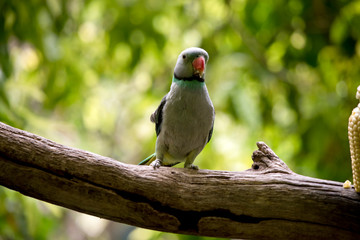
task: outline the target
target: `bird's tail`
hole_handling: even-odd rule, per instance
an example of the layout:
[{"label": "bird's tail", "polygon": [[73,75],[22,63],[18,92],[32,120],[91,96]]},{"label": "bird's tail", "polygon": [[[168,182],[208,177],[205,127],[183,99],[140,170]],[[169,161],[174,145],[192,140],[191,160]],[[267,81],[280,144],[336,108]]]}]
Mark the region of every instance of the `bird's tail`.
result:
[{"label": "bird's tail", "polygon": [[156,153],[154,153],[152,154],[145,159],[141,161],[138,165],[150,165],[156,158]]}]

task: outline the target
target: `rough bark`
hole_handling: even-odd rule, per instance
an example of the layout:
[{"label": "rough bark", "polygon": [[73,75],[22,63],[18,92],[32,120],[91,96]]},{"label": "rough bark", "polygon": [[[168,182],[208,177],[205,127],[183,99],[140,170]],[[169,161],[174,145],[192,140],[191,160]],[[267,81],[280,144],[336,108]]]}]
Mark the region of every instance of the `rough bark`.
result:
[{"label": "rough bark", "polygon": [[187,234],[220,237],[260,239],[360,239],[360,195],[355,193],[354,189],[343,189],[342,183],[303,176],[293,173],[266,144],[259,142],[258,149],[253,154],[254,163],[251,169],[241,172],[194,170],[162,167],[156,170],[151,167],[126,164],[88,152],[64,146],[30,133],[0,123],[0,184],[28,196],[81,212],[127,224],[162,231]]}]

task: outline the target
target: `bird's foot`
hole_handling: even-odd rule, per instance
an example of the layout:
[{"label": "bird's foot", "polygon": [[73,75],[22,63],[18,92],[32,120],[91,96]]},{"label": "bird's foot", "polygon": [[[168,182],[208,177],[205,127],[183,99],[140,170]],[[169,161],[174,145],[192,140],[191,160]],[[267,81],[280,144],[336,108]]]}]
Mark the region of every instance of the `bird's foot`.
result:
[{"label": "bird's foot", "polygon": [[162,166],[162,161],[159,159],[157,159],[153,161],[150,165],[151,166],[155,169],[160,168],[158,167]]},{"label": "bird's foot", "polygon": [[189,165],[185,165],[184,168],[196,170],[199,170],[199,167],[195,165],[191,164],[187,164]]}]

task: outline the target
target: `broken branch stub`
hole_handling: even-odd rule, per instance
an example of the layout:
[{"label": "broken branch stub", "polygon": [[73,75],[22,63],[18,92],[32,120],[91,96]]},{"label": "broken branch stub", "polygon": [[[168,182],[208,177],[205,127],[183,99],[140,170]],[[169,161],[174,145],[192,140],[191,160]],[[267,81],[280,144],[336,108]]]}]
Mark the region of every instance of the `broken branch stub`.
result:
[{"label": "broken branch stub", "polygon": [[263,142],[257,142],[258,150],[253,151],[252,159],[253,161],[252,168],[247,171],[258,172],[260,172],[264,174],[271,173],[276,173],[293,174],[293,173],[290,169],[285,163],[285,162],[280,159],[270,147]]}]

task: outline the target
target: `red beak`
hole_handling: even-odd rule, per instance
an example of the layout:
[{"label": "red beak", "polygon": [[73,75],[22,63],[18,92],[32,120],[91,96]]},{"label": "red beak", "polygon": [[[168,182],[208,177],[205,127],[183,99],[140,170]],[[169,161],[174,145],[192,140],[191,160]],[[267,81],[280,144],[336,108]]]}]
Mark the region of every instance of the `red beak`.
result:
[{"label": "red beak", "polygon": [[197,57],[197,58],[193,60],[192,64],[194,69],[194,73],[199,73],[201,77],[202,73],[203,74],[205,67],[205,60],[203,56],[201,56]]}]

